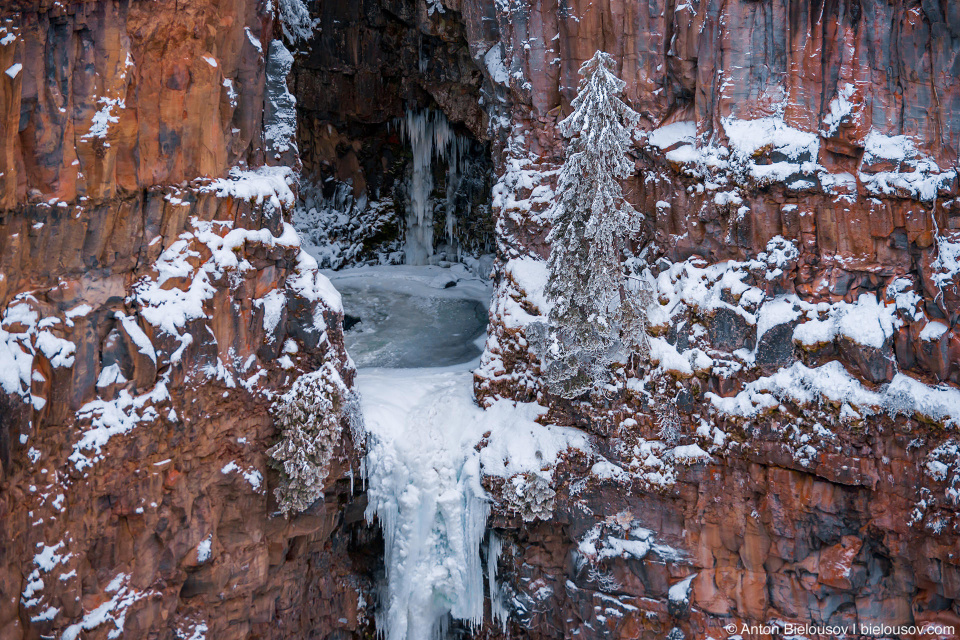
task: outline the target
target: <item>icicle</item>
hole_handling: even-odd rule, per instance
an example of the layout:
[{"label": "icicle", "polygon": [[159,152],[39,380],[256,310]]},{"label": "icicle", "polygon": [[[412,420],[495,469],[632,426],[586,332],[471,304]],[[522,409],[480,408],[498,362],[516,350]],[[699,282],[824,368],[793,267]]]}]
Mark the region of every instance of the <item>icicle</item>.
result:
[{"label": "icicle", "polygon": [[[413,163],[410,181],[410,201],[407,216],[405,252],[407,264],[419,265],[427,263],[427,259],[433,254],[433,204],[430,197],[434,187],[432,168],[434,158],[447,159],[449,149],[446,224],[448,237],[452,241],[453,222],[455,217],[453,193],[459,178],[461,160],[468,140],[455,133],[442,112],[427,109],[419,112],[407,111],[405,117],[398,124],[401,132],[411,145]],[[452,189],[450,183],[451,176],[454,181]]]},{"label": "icicle", "polygon": [[456,136],[451,143],[452,151],[448,160],[447,184],[446,189],[446,231],[448,244],[454,247],[454,233],[456,221],[456,213],[455,198],[459,183],[462,170],[461,166],[467,143],[466,137]]},{"label": "icicle", "polygon": [[508,617],[507,612],[499,586],[496,575],[498,562],[502,548],[502,543],[495,531],[491,530],[489,534],[487,553],[487,576],[491,607],[491,615],[494,621],[499,623],[502,631],[506,632]]},{"label": "icicle", "polygon": [[453,246],[453,235],[456,221],[455,202],[455,197],[457,185],[459,178],[457,163],[452,161],[448,165],[446,191],[446,213],[445,226],[448,244]]},{"label": "icicle", "polygon": [[422,46],[422,36],[420,36],[420,40],[418,42],[418,69],[421,75],[426,74],[428,67],[428,59],[423,55]]}]

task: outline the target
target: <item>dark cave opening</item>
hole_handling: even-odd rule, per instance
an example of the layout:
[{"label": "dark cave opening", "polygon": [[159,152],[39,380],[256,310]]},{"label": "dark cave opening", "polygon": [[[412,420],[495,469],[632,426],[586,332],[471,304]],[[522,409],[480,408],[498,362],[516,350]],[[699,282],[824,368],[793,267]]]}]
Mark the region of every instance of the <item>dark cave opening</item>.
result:
[{"label": "dark cave opening", "polygon": [[[302,165],[301,202],[295,224],[308,243],[314,247],[322,267],[337,269],[348,265],[400,263],[433,264],[474,259],[493,252],[495,246],[490,213],[490,196],[494,175],[483,95],[490,90],[470,52],[460,15],[451,10],[431,14],[414,1],[362,0],[318,3],[314,8],[318,18],[317,35],[298,53],[291,75],[291,86],[297,100],[298,135]],[[429,144],[427,174],[417,168],[417,151],[406,123],[413,119],[440,121],[445,143]],[[432,129],[419,134],[435,137],[441,133]]]}]

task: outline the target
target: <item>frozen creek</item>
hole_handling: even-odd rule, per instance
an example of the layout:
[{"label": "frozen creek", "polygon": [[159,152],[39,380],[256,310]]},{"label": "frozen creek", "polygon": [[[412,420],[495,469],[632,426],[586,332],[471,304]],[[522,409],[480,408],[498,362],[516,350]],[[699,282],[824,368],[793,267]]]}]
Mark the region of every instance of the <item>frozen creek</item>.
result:
[{"label": "frozen creek", "polygon": [[[501,401],[484,411],[473,402],[472,371],[478,365],[490,293],[489,286],[463,270],[428,267],[387,267],[349,270],[329,275],[343,295],[345,314],[361,317],[361,322],[346,332],[348,350],[359,366],[357,380],[366,425],[368,453],[365,462],[369,521],[379,521],[384,537],[385,582],[380,587],[377,627],[388,640],[425,640],[442,637],[452,617],[474,627],[483,621],[485,588],[491,599],[493,617],[503,619],[496,582],[495,565],[499,544],[485,529],[490,504],[480,481],[481,473],[509,477],[541,465],[569,446],[585,447],[582,436],[571,430],[542,426],[534,421],[544,410],[536,404],[519,404]],[[464,278],[453,288],[437,289],[450,274]],[[488,444],[478,452],[474,447],[489,431]]]},{"label": "frozen creek", "polygon": [[381,367],[397,368],[446,366],[470,361],[480,355],[483,345],[476,342],[483,334],[487,320],[487,307],[477,300],[443,295],[446,291],[435,290],[418,295],[384,288],[381,283],[365,281],[359,286],[344,285],[340,289],[346,314],[361,320],[344,332],[345,345],[358,368]]}]

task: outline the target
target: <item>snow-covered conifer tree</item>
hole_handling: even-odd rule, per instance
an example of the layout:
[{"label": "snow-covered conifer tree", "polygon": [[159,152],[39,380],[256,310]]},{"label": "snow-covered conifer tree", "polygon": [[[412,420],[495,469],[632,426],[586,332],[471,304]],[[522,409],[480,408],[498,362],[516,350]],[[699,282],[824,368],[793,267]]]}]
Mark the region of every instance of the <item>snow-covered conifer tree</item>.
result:
[{"label": "snow-covered conifer tree", "polygon": [[627,154],[639,116],[619,98],[626,84],[613,73],[614,59],[606,52],[599,51],[579,68],[582,76],[571,114],[559,124],[560,132],[570,140],[560,175],[558,199],[552,212],[553,228],[548,238],[552,246],[547,293],[552,301],[549,343],[545,360],[548,383],[553,392],[572,399],[609,380],[611,361],[623,348],[646,344],[643,306],[636,294],[629,294],[623,265],[628,239],[639,230],[640,214],[624,199],[619,181],[632,175],[634,165]]},{"label": "snow-covered conifer tree", "polygon": [[317,371],[300,376],[286,393],[273,404],[272,411],[281,429],[280,440],[265,453],[273,459],[280,474],[280,483],[274,491],[281,511],[287,516],[301,512],[323,496],[327,477],[337,448],[342,442],[342,421],[345,417],[352,427],[354,442],[359,441],[356,434],[361,428],[359,406],[355,395],[346,386],[337,370],[328,362]]},{"label": "snow-covered conifer tree", "polygon": [[320,20],[311,18],[309,10],[304,0],[278,0],[278,11],[281,29],[288,42],[295,44],[301,41],[306,42],[311,37]]}]

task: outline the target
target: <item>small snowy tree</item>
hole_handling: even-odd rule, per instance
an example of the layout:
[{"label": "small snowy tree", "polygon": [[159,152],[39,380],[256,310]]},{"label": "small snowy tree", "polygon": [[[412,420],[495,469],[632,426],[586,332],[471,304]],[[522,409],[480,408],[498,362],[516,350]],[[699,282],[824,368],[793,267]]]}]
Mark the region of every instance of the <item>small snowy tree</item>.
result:
[{"label": "small snowy tree", "polygon": [[672,399],[666,398],[664,394],[658,394],[655,405],[653,409],[656,419],[658,427],[658,434],[663,441],[671,445],[676,444],[681,434],[681,425],[679,413],[675,404],[676,400]]},{"label": "small snowy tree", "polygon": [[640,297],[629,294],[623,264],[628,238],[639,230],[639,214],[624,198],[619,181],[632,175],[633,164],[627,154],[639,116],[618,97],[626,84],[613,74],[614,58],[605,52],[599,51],[580,67],[581,80],[572,113],[559,124],[560,132],[570,140],[559,180],[559,197],[552,212],[553,228],[547,240],[552,244],[547,293],[553,304],[550,316],[550,336],[545,360],[547,381],[551,391],[568,398],[576,397],[610,380],[610,364],[622,348],[645,345],[645,313]]},{"label": "small snowy tree", "polygon": [[504,483],[502,494],[509,510],[520,515],[524,522],[531,522],[539,518],[545,521],[551,518],[554,511],[556,491],[551,487],[548,479],[539,473],[533,472],[514,475]]},{"label": "small snowy tree", "polygon": [[355,399],[332,364],[327,363],[320,370],[299,377],[287,392],[273,405],[273,413],[281,428],[280,441],[266,452],[275,461],[280,473],[280,483],[275,492],[281,511],[286,515],[303,511],[323,495],[334,452],[341,438],[342,421],[345,417],[352,426],[358,417]]},{"label": "small snowy tree", "polygon": [[310,39],[320,20],[311,19],[309,10],[304,0],[278,0],[278,16],[283,34],[290,44],[296,44],[301,41],[306,41]]}]

